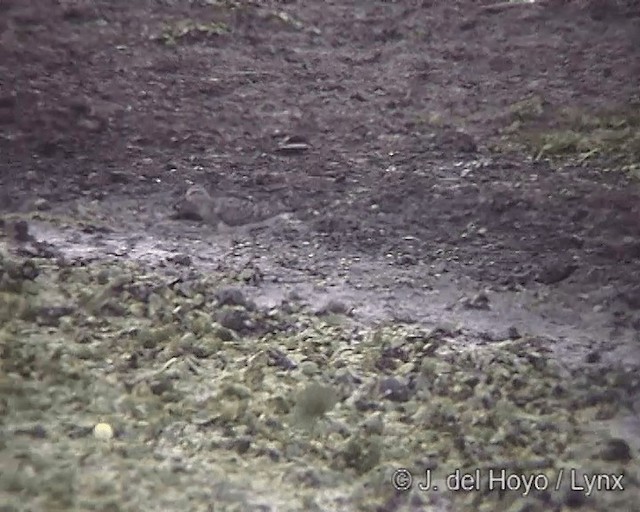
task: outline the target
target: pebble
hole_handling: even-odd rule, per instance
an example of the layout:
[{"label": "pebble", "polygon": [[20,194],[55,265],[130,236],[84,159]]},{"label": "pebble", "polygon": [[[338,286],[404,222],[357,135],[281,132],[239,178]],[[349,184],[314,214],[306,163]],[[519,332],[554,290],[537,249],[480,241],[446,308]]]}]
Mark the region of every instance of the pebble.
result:
[{"label": "pebble", "polygon": [[618,438],[614,438],[607,441],[601,451],[601,458],[606,461],[625,462],[629,461],[632,457],[630,445],[625,440]]},{"label": "pebble", "polygon": [[42,211],[50,209],[50,205],[49,201],[43,198],[39,198],[34,201],[34,207],[38,210]]},{"label": "pebble", "polygon": [[398,379],[393,377],[389,377],[381,380],[379,387],[380,392],[384,398],[394,402],[405,402],[409,400],[411,394],[408,386]]},{"label": "pebble", "polygon": [[93,430],[94,438],[102,440],[108,440],[114,438],[114,432],[112,427],[107,423],[99,423],[95,425]]}]

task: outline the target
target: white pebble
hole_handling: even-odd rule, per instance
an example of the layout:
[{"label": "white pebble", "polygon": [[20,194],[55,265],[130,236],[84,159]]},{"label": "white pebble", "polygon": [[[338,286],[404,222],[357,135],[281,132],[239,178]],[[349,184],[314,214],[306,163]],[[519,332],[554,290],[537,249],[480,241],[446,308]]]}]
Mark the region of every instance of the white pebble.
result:
[{"label": "white pebble", "polygon": [[107,423],[97,423],[94,428],[94,437],[98,439],[104,440],[108,440],[114,437],[114,433],[113,428]]}]

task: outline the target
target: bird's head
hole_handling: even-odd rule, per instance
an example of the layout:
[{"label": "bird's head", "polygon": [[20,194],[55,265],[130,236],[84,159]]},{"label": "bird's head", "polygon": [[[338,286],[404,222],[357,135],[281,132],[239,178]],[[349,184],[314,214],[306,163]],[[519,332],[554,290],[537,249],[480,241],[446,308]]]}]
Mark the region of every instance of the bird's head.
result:
[{"label": "bird's head", "polygon": [[199,204],[210,200],[211,198],[209,194],[205,188],[199,185],[195,185],[190,187],[187,191],[185,195],[185,199],[189,202],[195,204]]}]

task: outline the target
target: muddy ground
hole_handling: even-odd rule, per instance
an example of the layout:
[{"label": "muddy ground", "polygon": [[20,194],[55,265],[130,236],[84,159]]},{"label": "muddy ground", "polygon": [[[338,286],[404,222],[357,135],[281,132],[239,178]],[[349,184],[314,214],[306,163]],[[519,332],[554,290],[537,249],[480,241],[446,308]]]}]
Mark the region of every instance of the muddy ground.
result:
[{"label": "muddy ground", "polygon": [[[636,510],[640,492],[639,451],[640,205],[640,11],[635,2],[550,1],[518,6],[472,2],[82,1],[8,0],[0,3],[0,290],[1,389],[0,510],[510,510]],[[214,192],[288,204],[294,219],[248,235],[221,233],[204,223],[174,217],[174,205],[194,182]],[[488,470],[538,477],[539,489],[487,489]],[[467,492],[445,490],[446,476],[458,469],[483,478]],[[421,491],[416,482],[430,469],[441,490]],[[601,476],[598,490],[577,489],[585,477]],[[416,476],[410,490],[397,489],[406,479],[403,467]]]}]

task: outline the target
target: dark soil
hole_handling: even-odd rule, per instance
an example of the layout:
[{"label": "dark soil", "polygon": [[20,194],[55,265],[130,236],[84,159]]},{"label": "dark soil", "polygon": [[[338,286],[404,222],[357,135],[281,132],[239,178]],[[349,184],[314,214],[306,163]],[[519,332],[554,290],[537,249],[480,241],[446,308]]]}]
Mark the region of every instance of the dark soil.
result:
[{"label": "dark soil", "polygon": [[[369,254],[403,253],[408,261],[447,261],[450,267],[481,280],[531,280],[546,266],[578,265],[572,278],[588,288],[607,282],[636,283],[640,253],[638,186],[617,173],[603,175],[596,169],[551,166],[521,157],[492,154],[486,149],[498,135],[511,104],[536,93],[554,106],[625,104],[637,97],[639,18],[622,15],[626,7],[611,8],[603,19],[596,7],[577,3],[520,6],[490,11],[468,2],[429,3],[349,2],[299,4],[295,2],[183,2],[172,6],[155,3],[72,2],[16,1],[3,3],[0,117],[2,122],[0,182],[6,211],[35,194],[56,203],[86,194],[108,196],[182,190],[187,179],[221,190],[288,199],[303,219],[317,218],[311,223],[334,249],[353,247]],[[313,147],[302,154],[282,155],[274,152],[278,136],[303,136]],[[162,41],[183,19],[221,29],[220,33],[192,30],[169,45]]]}]

